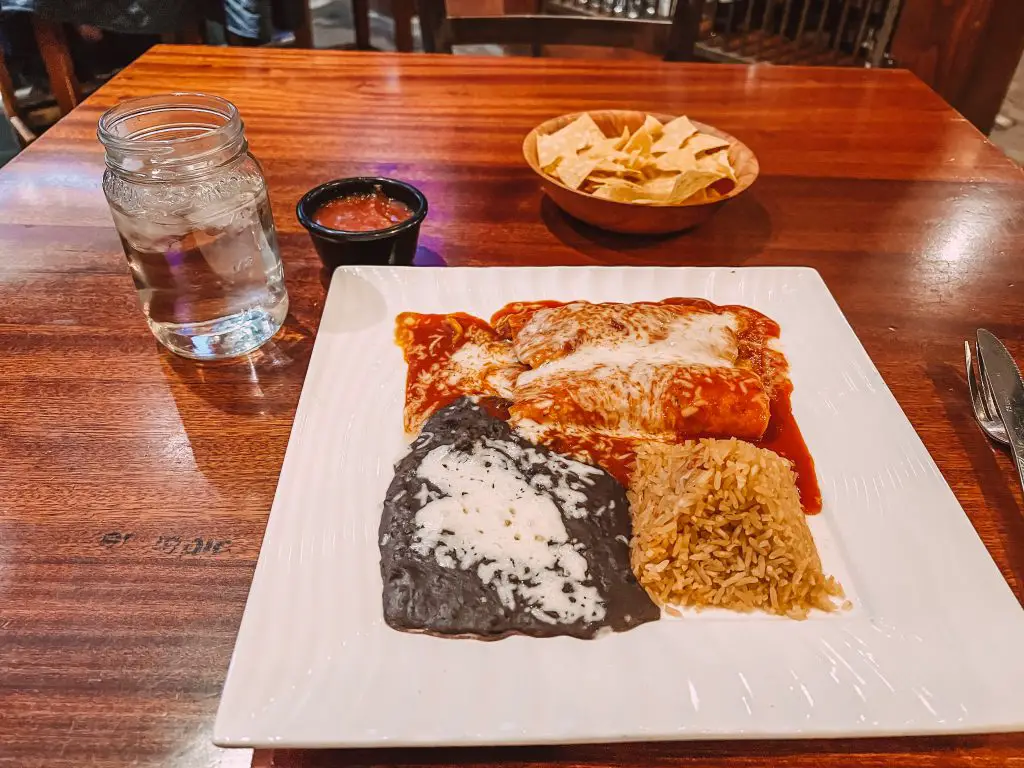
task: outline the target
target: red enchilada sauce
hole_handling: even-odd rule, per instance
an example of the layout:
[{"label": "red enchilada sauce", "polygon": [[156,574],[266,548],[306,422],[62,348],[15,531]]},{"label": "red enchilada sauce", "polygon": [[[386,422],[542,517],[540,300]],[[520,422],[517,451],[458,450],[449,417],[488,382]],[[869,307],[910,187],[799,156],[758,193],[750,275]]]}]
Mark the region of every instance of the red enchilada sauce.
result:
[{"label": "red enchilada sauce", "polygon": [[414,213],[405,203],[388,197],[379,186],[375,186],[373,192],[350,194],[327,202],[318,208],[313,215],[313,219],[317,224],[333,230],[363,232],[387,229],[409,219]]},{"label": "red enchilada sauce", "polygon": [[[785,357],[768,346],[770,340],[779,337],[780,328],[773,320],[744,307],[718,307],[719,311],[740,310],[747,321],[738,333],[739,351],[737,362],[760,375],[770,398],[770,418],[764,434],[753,444],[777,453],[793,463],[800,497],[806,514],[820,513],[822,501],[813,461],[792,412],[791,403],[792,386]],[[396,332],[396,340],[405,351],[408,364],[407,410],[413,382],[429,377],[424,375],[439,360],[448,360],[465,341],[461,333],[451,333],[449,318],[457,318],[456,324],[493,338],[497,336],[491,326],[479,318],[459,313],[455,315],[421,315],[414,333],[404,339],[401,321]],[[626,486],[635,466],[635,439],[604,436],[590,432],[573,435],[553,430],[541,441],[554,452],[575,456],[600,466]],[[430,413],[449,404],[463,394],[479,394],[479,392],[453,391],[443,380],[434,382],[417,404],[417,410]],[[497,326],[504,318],[513,336],[524,323],[514,315],[525,310],[561,306],[565,303],[552,300],[511,304],[499,311],[491,320]],[[479,403],[499,418],[507,419],[509,401],[494,397],[482,397]],[[715,306],[704,300],[675,298],[657,302],[635,302],[652,305],[680,305],[708,308]],[[410,355],[410,348],[416,346],[426,349],[425,353]],[[724,437],[720,435],[693,435],[692,437]],[[411,329],[407,326],[404,333],[409,334]]]},{"label": "red enchilada sauce", "polygon": [[771,401],[771,416],[768,427],[763,437],[755,443],[758,447],[769,449],[789,460],[793,463],[796,476],[796,482],[803,508],[806,514],[817,514],[822,509],[822,499],[813,460],[806,445],[792,412],[791,397],[792,384],[786,391],[776,391]]},{"label": "red enchilada sauce", "polygon": [[752,442],[759,447],[770,450],[791,461],[796,475],[796,483],[805,514],[815,514],[821,511],[822,500],[813,461],[792,411],[791,398],[793,387],[789,375],[787,358],[769,346],[770,341],[780,337],[781,329],[775,321],[757,312],[757,317],[737,333],[739,344],[738,364],[745,363],[760,376],[769,392],[770,402],[770,414],[768,426],[760,439]]},{"label": "red enchilada sauce", "polygon": [[[415,433],[428,416],[463,396],[476,396],[478,404],[497,418],[509,420],[508,401],[503,399],[482,375],[472,376],[456,375],[451,366],[451,358],[466,344],[483,345],[496,344],[505,345],[486,321],[465,313],[428,315],[402,312],[396,319],[395,341],[402,350],[408,367],[404,415],[406,433]],[[500,367],[493,361],[487,360],[486,367]]]}]

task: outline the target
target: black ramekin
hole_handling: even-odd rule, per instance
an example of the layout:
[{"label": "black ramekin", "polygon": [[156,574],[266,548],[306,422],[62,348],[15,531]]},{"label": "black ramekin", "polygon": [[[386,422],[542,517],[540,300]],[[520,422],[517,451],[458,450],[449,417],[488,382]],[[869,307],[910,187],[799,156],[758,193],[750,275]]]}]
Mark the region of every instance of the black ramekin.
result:
[{"label": "black ramekin", "polygon": [[[426,198],[418,189],[402,181],[384,177],[351,177],[327,182],[312,189],[301,198],[296,208],[297,218],[308,231],[319,257],[329,270],[342,265],[368,264],[373,265],[411,265],[415,256],[420,226],[427,213],[428,207]],[[329,201],[349,195],[372,192],[378,185],[387,197],[406,203],[413,212],[410,218],[386,229],[367,231],[350,231],[330,229],[315,222],[312,217],[320,207]]]}]

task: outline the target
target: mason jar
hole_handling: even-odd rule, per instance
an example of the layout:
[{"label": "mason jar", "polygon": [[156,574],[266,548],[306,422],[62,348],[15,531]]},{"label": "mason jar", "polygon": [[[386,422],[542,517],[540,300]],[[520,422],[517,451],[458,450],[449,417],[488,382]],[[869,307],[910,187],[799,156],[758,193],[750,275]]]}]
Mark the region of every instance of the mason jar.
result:
[{"label": "mason jar", "polygon": [[174,353],[193,358],[213,359],[237,356],[253,350],[272,337],[281,326],[288,311],[288,298],[266,183],[259,163],[249,152],[242,121],[235,106],[221,97],[197,93],[174,93],[127,100],[106,112],[99,121],[98,136],[105,149],[106,168],[103,189],[130,268],[144,316],[156,338]]}]

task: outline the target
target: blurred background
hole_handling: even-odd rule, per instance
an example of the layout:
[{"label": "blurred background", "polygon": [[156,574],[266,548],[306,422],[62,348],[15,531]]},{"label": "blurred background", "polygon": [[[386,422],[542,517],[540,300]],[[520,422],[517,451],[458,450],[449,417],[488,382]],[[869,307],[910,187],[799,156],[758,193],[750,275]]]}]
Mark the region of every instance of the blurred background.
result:
[{"label": "blurred background", "polygon": [[[699,19],[690,45],[694,60],[776,66],[908,67],[1019,163],[1024,161],[1024,0],[447,0],[447,14],[481,16],[527,14],[671,19],[677,1],[686,3]],[[8,161],[87,95],[156,43],[414,51],[425,50],[417,0],[0,0],[0,96],[4,111],[0,123],[0,164]],[[634,50],[483,45],[456,51],[490,55],[555,55],[642,58],[646,55]],[[424,11],[441,0],[422,0]]]}]

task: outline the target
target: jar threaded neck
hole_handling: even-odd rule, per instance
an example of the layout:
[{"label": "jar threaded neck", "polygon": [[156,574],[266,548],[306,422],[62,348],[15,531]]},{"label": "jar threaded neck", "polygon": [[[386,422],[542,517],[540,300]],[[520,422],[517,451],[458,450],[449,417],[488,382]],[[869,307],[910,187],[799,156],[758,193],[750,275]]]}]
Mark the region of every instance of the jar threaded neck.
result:
[{"label": "jar threaded neck", "polygon": [[169,93],[126,100],[106,112],[99,121],[97,135],[106,152],[106,162],[111,171],[140,178],[177,178],[202,173],[231,161],[246,150],[244,127],[237,109],[232,103],[220,97],[199,93]]}]

